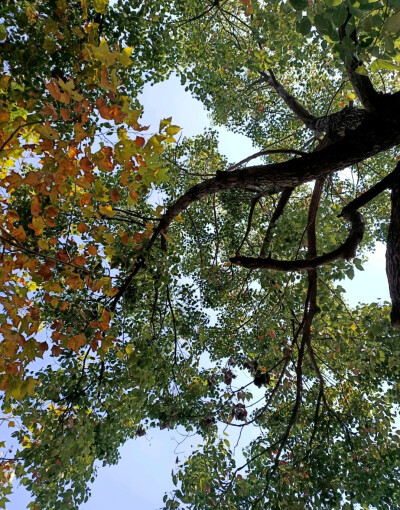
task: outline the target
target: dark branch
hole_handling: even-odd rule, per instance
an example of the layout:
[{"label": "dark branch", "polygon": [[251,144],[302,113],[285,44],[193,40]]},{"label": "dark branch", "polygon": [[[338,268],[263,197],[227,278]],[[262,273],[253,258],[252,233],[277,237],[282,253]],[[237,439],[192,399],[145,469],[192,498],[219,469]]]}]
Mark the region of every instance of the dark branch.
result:
[{"label": "dark branch", "polygon": [[254,214],[255,208],[260,199],[262,198],[263,194],[259,194],[252,198],[248,219],[248,223],[246,231],[243,239],[239,247],[238,248],[236,253],[238,254],[246,241],[251,229],[252,222]]},{"label": "dark branch", "polygon": [[[392,301],[391,322],[394,327],[400,328],[400,179],[397,174],[392,186],[391,200],[392,204],[389,230],[388,232],[386,258],[386,271],[388,280],[390,296]],[[398,163],[396,169],[400,168]]]},{"label": "dark branch", "polygon": [[[366,111],[373,113],[379,113],[382,96],[375,90],[369,77],[365,74],[360,74],[357,69],[361,68],[363,64],[354,54],[350,62],[345,62],[345,67],[346,73],[358,98],[362,104]],[[346,33],[346,28],[352,16],[349,11],[347,17],[342,26],[338,28],[339,38],[341,41],[346,37],[350,37],[357,47],[358,42],[355,28],[348,36]]]},{"label": "dark branch", "polygon": [[365,230],[363,217],[356,211],[350,213],[348,218],[352,224],[350,233],[346,241],[333,251],[310,259],[292,261],[272,259],[271,257],[263,258],[259,258],[240,256],[236,256],[229,259],[233,263],[249,269],[269,269],[286,272],[295,271],[309,270],[329,264],[341,258],[348,260],[354,257],[358,246],[362,239]]},{"label": "dark branch", "polygon": [[277,205],[273,213],[268,227],[264,239],[263,244],[260,251],[260,257],[265,257],[266,246],[268,246],[272,229],[275,227],[276,222],[283,213],[284,209],[288,202],[293,191],[293,188],[289,187],[285,188],[280,197]]},{"label": "dark branch", "polygon": [[[154,232],[150,245],[151,246],[162,230],[168,227],[176,216],[192,204],[209,195],[230,189],[245,188],[249,186],[261,186],[270,187],[270,193],[276,193],[287,187],[296,187],[301,184],[314,180],[319,177],[341,170],[375,155],[400,143],[400,116],[394,116],[381,118],[372,116],[368,116],[358,128],[330,145],[318,151],[285,162],[266,165],[258,165],[237,170],[233,172],[224,172],[218,171],[216,177],[202,182],[194,186],[178,199],[173,205],[168,208]],[[399,95],[385,97],[393,108],[397,108],[400,101]]]},{"label": "dark branch", "polygon": [[270,150],[263,150],[256,153],[231,166],[225,171],[232,171],[243,166],[248,162],[256,158],[272,154],[293,154],[302,156],[309,153],[293,149],[272,149]]},{"label": "dark branch", "polygon": [[398,180],[400,176],[400,163],[398,163],[396,167],[393,171],[372,187],[345,206],[342,211],[339,217],[342,216],[346,217],[346,214],[356,210],[365,205],[375,198],[380,194],[387,189],[391,188]]},{"label": "dark branch", "polygon": [[265,82],[266,83],[274,88],[276,92],[279,96],[299,119],[304,123],[307,128],[314,130],[315,123],[316,117],[311,114],[304,106],[299,103],[293,95],[288,92],[276,78],[272,70],[269,70],[268,73],[262,71],[260,74]]}]

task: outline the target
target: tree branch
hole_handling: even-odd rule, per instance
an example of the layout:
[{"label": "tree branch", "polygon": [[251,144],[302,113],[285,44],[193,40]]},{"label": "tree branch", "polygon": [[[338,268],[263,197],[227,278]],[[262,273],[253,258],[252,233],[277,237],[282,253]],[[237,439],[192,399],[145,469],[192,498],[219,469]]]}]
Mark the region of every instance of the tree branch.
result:
[{"label": "tree branch", "polygon": [[[174,218],[194,203],[209,195],[231,189],[244,188],[251,186],[261,186],[268,187],[268,194],[280,192],[286,187],[294,187],[340,170],[371,157],[400,143],[400,117],[396,115],[382,117],[367,115],[358,128],[348,133],[337,141],[318,151],[280,163],[275,163],[267,165],[257,165],[229,172],[217,171],[216,177],[209,179],[192,187],[173,204],[166,211],[145,248],[144,252],[149,252],[156,240],[163,230],[168,229]],[[114,310],[120,298],[139,270],[144,264],[144,258],[136,263],[115,297],[112,305]],[[400,107],[400,93],[392,96],[384,96],[387,106],[395,111]],[[355,214],[355,222],[358,226],[359,235],[363,232],[362,219]],[[319,266],[318,259],[317,264],[309,266],[309,261],[304,261],[305,266],[300,269],[307,269]],[[349,240],[341,248],[345,248],[346,257]],[[334,260],[338,257],[333,252]],[[323,258],[322,264],[328,263]],[[352,257],[350,249],[348,256]],[[297,266],[298,262],[292,262]]]},{"label": "tree branch", "polygon": [[387,189],[391,188],[399,180],[400,174],[400,161],[394,170],[380,181],[365,192],[360,195],[345,206],[339,216],[339,217],[343,216],[344,217],[351,212],[357,210],[361,207],[365,205],[375,198],[381,193]]},{"label": "tree branch", "polygon": [[274,88],[274,89],[279,96],[299,119],[304,123],[307,128],[314,130],[315,126],[316,117],[311,114],[304,106],[299,103],[293,95],[288,92],[276,78],[272,70],[270,68],[267,73],[261,70],[260,74],[266,83]]},{"label": "tree branch", "polygon": [[251,229],[252,222],[256,205],[262,197],[264,193],[262,193],[253,197],[250,208],[248,219],[248,223],[246,231],[243,239],[241,243],[236,252],[238,254],[246,241]]},{"label": "tree branch", "polygon": [[331,252],[308,259],[291,261],[287,260],[279,260],[268,257],[267,258],[238,256],[229,259],[233,263],[249,269],[269,269],[286,272],[308,270],[323,266],[342,258],[348,260],[354,257],[358,246],[362,239],[365,230],[363,217],[356,211],[350,213],[348,218],[352,224],[349,236],[340,246]]},{"label": "tree branch", "polygon": [[[176,216],[186,209],[193,203],[209,195],[230,189],[245,188],[249,186],[261,186],[270,187],[270,193],[280,192],[284,187],[296,187],[301,184],[314,180],[319,177],[338,171],[392,147],[400,143],[400,117],[394,115],[389,118],[383,117],[368,116],[357,129],[346,135],[339,140],[320,150],[285,162],[266,165],[257,165],[229,172],[217,171],[216,177],[207,180],[192,187],[173,204],[167,210],[155,230],[148,245],[152,245],[162,230],[168,227]],[[392,108],[398,108],[400,104],[400,96],[394,95],[386,97]]]},{"label": "tree branch", "polygon": [[294,188],[288,187],[283,190],[283,191],[280,197],[277,205],[271,217],[270,222],[265,235],[264,239],[263,244],[260,251],[260,257],[265,257],[265,250],[269,243],[270,234],[272,230],[275,226],[276,222],[282,214],[289,200]]},{"label": "tree branch", "polygon": [[256,153],[229,167],[226,171],[232,171],[243,166],[248,162],[256,158],[271,154],[294,154],[302,156],[309,153],[293,149],[272,149],[270,150],[263,150]]},{"label": "tree branch", "polygon": [[[351,63],[345,62],[345,67],[346,73],[356,94],[366,111],[373,113],[379,113],[382,96],[375,90],[369,77],[365,74],[359,74],[356,70],[363,65],[354,54],[350,62]],[[339,38],[341,42],[346,37],[351,37],[356,47],[358,43],[355,29],[350,35],[346,35],[346,28],[352,16],[348,8],[348,15],[343,25],[338,30]]]},{"label": "tree branch", "polygon": [[[392,301],[391,318],[392,327],[400,328],[400,179],[397,174],[392,186],[391,202],[392,204],[390,222],[387,241],[386,262],[386,271],[388,280],[390,296]],[[400,168],[398,163],[396,169]]]}]

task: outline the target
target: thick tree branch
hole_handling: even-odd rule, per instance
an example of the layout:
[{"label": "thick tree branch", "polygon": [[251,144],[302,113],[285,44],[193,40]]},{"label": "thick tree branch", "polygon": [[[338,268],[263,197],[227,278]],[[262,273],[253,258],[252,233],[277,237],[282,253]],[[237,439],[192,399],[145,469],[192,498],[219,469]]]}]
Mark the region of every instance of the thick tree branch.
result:
[{"label": "thick tree branch", "polygon": [[[400,143],[400,117],[394,115],[389,117],[383,117],[367,116],[360,126],[332,144],[318,151],[285,162],[266,165],[257,165],[232,172],[224,172],[218,171],[216,177],[205,181],[192,187],[173,204],[169,207],[156,228],[150,243],[150,247],[163,229],[168,228],[174,218],[192,204],[209,195],[230,189],[243,188],[250,186],[264,186],[270,188],[270,193],[278,192],[287,187],[296,187],[301,184],[314,180],[319,177],[338,171],[375,155]],[[389,103],[395,108],[400,107],[400,99],[397,95],[387,97]]]},{"label": "thick tree branch", "polygon": [[392,304],[391,315],[391,322],[394,327],[400,328],[400,179],[398,174],[392,186],[392,193],[391,197],[392,207],[387,241],[386,262],[386,270]]},{"label": "thick tree branch", "polygon": [[[173,204],[166,211],[160,221],[146,247],[144,252],[149,252],[161,232],[167,229],[177,215],[185,210],[192,204],[212,194],[232,189],[243,188],[251,186],[262,186],[267,187],[270,194],[280,192],[286,187],[294,187],[331,173],[336,172],[366,159],[392,147],[400,143],[400,117],[396,115],[384,116],[367,115],[363,122],[357,128],[330,145],[312,153],[285,162],[266,165],[257,165],[236,170],[232,172],[222,172],[218,171],[216,177],[207,180],[192,187]],[[112,304],[114,310],[117,303],[139,270],[144,264],[144,259],[139,259],[122,285]],[[384,97],[387,102],[387,110],[397,111],[400,106],[400,93]],[[361,219],[357,220],[357,214],[354,222],[359,225],[357,235],[362,234]],[[300,269],[309,269],[320,264],[309,266],[309,261],[304,261],[305,267]],[[338,249],[345,249],[344,256],[346,256],[348,244]],[[334,261],[338,257],[333,253]],[[348,256],[352,257],[350,248]],[[332,253],[321,257],[332,256]],[[328,263],[323,259],[322,264]],[[299,264],[294,260],[293,264]]]}]

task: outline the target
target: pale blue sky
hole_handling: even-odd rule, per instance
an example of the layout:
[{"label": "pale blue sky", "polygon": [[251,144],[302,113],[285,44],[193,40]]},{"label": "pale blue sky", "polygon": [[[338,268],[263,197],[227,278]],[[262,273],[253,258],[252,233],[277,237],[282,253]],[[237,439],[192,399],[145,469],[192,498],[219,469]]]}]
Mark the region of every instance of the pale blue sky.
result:
[{"label": "pale blue sky", "polygon": [[[92,487],[92,496],[88,503],[81,506],[82,510],[105,510],[111,508],[122,510],[155,510],[162,507],[162,498],[165,491],[172,489],[171,472],[175,465],[176,452],[187,451],[197,444],[196,438],[188,439],[181,447],[176,444],[183,439],[177,431],[153,430],[146,436],[127,443],[121,450],[121,462],[116,466],[99,469],[99,475]],[[180,85],[176,78],[152,87],[147,87],[141,99],[144,109],[143,124],[151,126],[150,131],[157,130],[160,119],[173,116],[173,123],[182,127],[184,136],[191,136],[201,133],[210,123],[207,113],[199,102],[191,98]],[[351,281],[346,281],[347,298],[354,305],[360,300],[364,302],[371,302],[379,298],[388,299],[388,292],[386,276],[384,268],[384,246],[380,245],[363,272],[355,270],[355,278]],[[255,152],[250,141],[243,136],[229,133],[224,129],[218,129],[220,136],[220,148],[230,162],[236,162]],[[28,494],[20,488],[15,491],[6,510],[23,510],[29,501]]]}]

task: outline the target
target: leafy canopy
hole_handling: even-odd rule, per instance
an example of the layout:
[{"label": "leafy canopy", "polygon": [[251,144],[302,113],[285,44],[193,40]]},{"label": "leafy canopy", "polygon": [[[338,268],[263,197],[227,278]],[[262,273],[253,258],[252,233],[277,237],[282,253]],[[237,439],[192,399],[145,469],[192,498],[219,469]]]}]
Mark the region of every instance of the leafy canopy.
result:
[{"label": "leafy canopy", "polygon": [[[394,508],[400,505],[398,450],[400,434],[395,425],[399,391],[400,262],[400,168],[396,163],[400,132],[398,84],[400,33],[400,3],[396,0],[279,0],[116,1],[10,0],[2,3],[0,34],[2,73],[0,80],[0,239],[2,244],[0,278],[0,385],[4,424],[9,424],[20,447],[0,460],[1,507],[5,508],[14,474],[32,494],[31,509],[75,509],[89,497],[88,483],[95,478],[95,462],[117,463],[119,446],[130,438],[141,438],[150,427],[175,428],[202,436],[202,445],[178,465],[172,477],[177,489],[164,497],[164,508],[354,508]],[[183,85],[209,109],[215,122],[250,137],[259,151],[240,162],[229,162],[218,152],[218,140],[212,129],[192,139],[176,139],[180,129],[170,118],[162,120],[156,134],[140,123],[142,109],[137,98],[144,85],[164,79],[177,72]],[[353,277],[377,241],[387,242],[387,271],[392,303],[347,306],[341,280]],[[232,429],[252,429],[252,439],[244,448],[245,462],[240,465],[227,436]],[[154,207],[154,193],[164,205]]]}]

